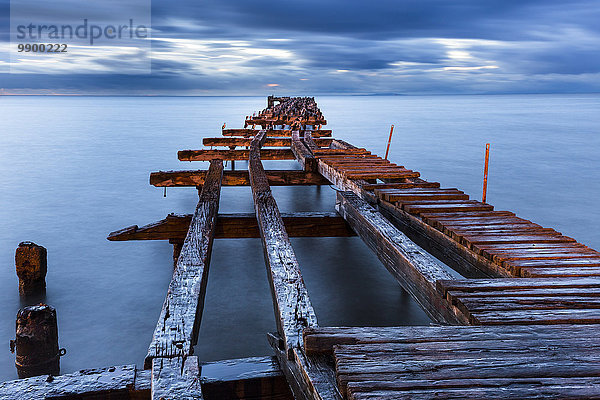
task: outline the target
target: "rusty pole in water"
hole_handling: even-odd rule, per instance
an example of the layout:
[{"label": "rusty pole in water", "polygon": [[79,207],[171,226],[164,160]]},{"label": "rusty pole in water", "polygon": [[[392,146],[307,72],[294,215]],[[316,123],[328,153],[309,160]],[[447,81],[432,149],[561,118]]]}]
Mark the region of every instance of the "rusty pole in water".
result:
[{"label": "rusty pole in water", "polygon": [[385,155],[385,160],[389,159],[388,158],[388,155],[391,142],[394,128],[394,126],[392,123],[391,127],[388,141],[387,146],[387,147]]},{"label": "rusty pole in water", "polygon": [[485,157],[484,174],[483,185],[483,189],[482,202],[486,203],[487,187],[488,170],[489,162],[489,155],[490,145],[488,142],[486,145]]},{"label": "rusty pole in water", "polygon": [[45,374],[58,375],[60,370],[60,357],[66,353],[66,349],[59,349],[56,311],[53,307],[43,304],[28,306],[18,311],[16,323],[16,339],[10,341],[11,352],[16,352],[16,359],[15,363],[19,378],[26,378]]}]

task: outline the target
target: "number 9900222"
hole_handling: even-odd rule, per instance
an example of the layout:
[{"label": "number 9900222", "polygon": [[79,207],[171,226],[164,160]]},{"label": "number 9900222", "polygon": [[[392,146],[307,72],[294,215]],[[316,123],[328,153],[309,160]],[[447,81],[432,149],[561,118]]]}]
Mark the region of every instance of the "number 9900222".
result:
[{"label": "number 9900222", "polygon": [[33,43],[35,44],[27,43],[21,43],[17,45],[18,52],[22,52],[45,53],[62,53],[67,52],[67,44],[43,44]]}]

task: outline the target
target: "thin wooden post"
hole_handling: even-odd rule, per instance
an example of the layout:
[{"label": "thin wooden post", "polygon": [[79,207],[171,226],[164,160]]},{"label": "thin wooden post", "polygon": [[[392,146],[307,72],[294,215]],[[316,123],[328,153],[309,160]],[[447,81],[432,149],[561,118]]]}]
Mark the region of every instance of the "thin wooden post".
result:
[{"label": "thin wooden post", "polygon": [[391,126],[391,127],[388,141],[385,156],[385,160],[389,159],[388,158],[389,150],[392,138],[394,127],[393,123]]},{"label": "thin wooden post", "polygon": [[47,271],[47,249],[32,242],[25,241],[20,243],[15,253],[15,258],[16,272],[19,278],[19,293],[23,296],[31,295],[45,291],[46,285],[45,278]]},{"label": "thin wooden post", "polygon": [[485,157],[484,174],[483,185],[483,189],[482,202],[486,203],[487,187],[488,172],[489,160],[489,156],[490,144],[488,143],[486,144]]},{"label": "thin wooden post", "polygon": [[58,375],[60,371],[60,357],[67,352],[63,349],[59,349],[56,311],[53,307],[43,304],[35,306],[26,307],[18,311],[16,322],[16,339],[10,341],[11,352],[16,352],[16,359],[15,363],[19,378],[26,378],[45,374]]}]

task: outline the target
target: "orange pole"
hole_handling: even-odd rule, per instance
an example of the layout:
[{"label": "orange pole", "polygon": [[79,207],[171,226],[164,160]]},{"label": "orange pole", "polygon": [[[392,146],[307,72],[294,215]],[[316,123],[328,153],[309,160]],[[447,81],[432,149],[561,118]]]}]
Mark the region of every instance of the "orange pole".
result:
[{"label": "orange pole", "polygon": [[485,157],[484,174],[483,185],[483,189],[482,202],[486,203],[487,187],[488,172],[489,160],[489,155],[490,145],[488,142],[486,145]]},{"label": "orange pole", "polygon": [[394,127],[393,123],[391,126],[387,147],[385,156],[385,160],[389,159],[388,158],[389,150],[392,138]]}]

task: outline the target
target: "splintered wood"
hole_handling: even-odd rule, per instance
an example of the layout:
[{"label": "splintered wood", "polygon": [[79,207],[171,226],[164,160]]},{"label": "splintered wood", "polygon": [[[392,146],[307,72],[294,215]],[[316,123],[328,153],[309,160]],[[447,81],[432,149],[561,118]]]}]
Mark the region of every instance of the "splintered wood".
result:
[{"label": "splintered wood", "polygon": [[[189,373],[182,372],[187,357],[193,354],[193,347],[196,343],[201,317],[208,276],[208,271],[219,203],[223,165],[222,160],[212,160],[203,189],[180,255],[178,259],[162,310],[145,361],[145,368],[152,367],[152,399],[176,399],[180,398],[191,399],[202,398],[198,383],[198,394],[190,392],[184,395],[189,379]],[[193,361],[197,361],[196,357],[190,357],[187,361],[191,370]]]},{"label": "splintered wood", "polygon": [[275,200],[272,195],[260,158],[260,148],[266,137],[264,131],[253,139],[250,150],[249,170],[255,208],[272,291],[278,329],[287,350],[299,345],[299,340],[303,329],[317,324],[316,316],[309,299],[300,271],[298,263],[287,234]]}]

